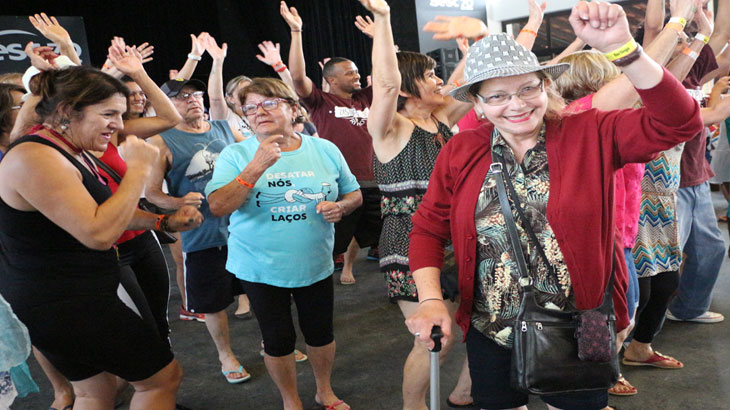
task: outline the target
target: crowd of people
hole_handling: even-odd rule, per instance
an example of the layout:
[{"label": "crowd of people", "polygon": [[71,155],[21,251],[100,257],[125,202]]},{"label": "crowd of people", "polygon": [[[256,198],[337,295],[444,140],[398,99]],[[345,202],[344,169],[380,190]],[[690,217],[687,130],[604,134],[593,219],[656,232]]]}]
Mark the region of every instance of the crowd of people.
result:
[{"label": "crowd of people", "polygon": [[[310,361],[316,385],[315,402],[327,410],[351,409],[330,383],[336,354],[334,284],[355,285],[353,265],[362,247],[378,258],[389,300],[399,308],[414,342],[403,364],[402,409],[426,410],[432,327],[443,330],[442,364],[462,333],[468,354],[446,403],[453,408],[525,409],[530,396],[510,383],[516,316],[524,300],[518,271],[527,269],[536,303],[542,308],[576,312],[600,306],[605,291],[612,296],[621,364],[680,370],[684,363],[651,347],[665,320],[718,323],[725,317],[708,309],[725,252],[707,181],[730,183],[730,149],[718,149],[708,162],[708,128],[718,129],[721,147],[727,147],[730,98],[725,98],[730,70],[730,26],[716,27],[704,0],[671,0],[648,0],[642,27],[630,27],[621,5],[579,0],[568,18],[577,39],[558,56],[541,64],[531,51],[543,20],[544,5],[528,0],[529,18],[517,36],[489,32],[482,21],[467,17],[441,17],[425,26],[437,39],[456,41],[464,57],[447,80],[436,75],[437,62],[422,53],[401,50],[394,44],[389,5],[383,0],[359,0],[372,16],[358,17],[354,25],[372,39],[372,77],[364,88],[356,64],[343,56],[323,60],[321,88],[306,75],[300,11],[282,1],[279,10],[292,35],[286,64],[277,43],[262,42],[256,59],[271,66],[278,78],[249,78],[242,73],[224,84],[223,69],[228,47],[206,32],[191,36],[191,50],[184,65],[159,87],[143,68],[155,50],[150,44],[130,45],[115,36],[101,69],[82,64],[65,29],[45,13],[30,16],[31,23],[59,48],[26,46],[31,65],[26,72],[0,75],[0,329],[4,330],[0,353],[0,408],[33,388],[25,361],[31,351],[55,391],[51,410],[113,409],[122,390],[133,387],[130,409],[175,409],[177,391],[184,374],[172,351],[175,337],[168,324],[169,276],[162,245],[171,247],[182,304],[176,308],[181,320],[203,321],[217,352],[222,378],[232,385],[252,379],[234,352],[226,309],[237,300],[236,318],[255,317],[261,332],[261,354],[285,410],[302,410],[295,363]],[[540,395],[550,409],[577,410],[608,409],[608,395],[635,395],[639,389],[621,376],[611,388]],[[213,61],[207,84],[192,77],[198,62],[206,52]],[[719,0],[716,21],[730,20],[730,0]],[[307,353],[297,351],[293,300]],[[506,203],[500,196],[502,174],[512,190]]]}]

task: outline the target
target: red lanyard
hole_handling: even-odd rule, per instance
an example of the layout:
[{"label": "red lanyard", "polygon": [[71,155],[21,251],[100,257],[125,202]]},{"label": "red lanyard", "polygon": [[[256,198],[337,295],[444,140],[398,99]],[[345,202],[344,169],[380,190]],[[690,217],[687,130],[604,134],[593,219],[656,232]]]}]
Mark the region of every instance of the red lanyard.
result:
[{"label": "red lanyard", "polygon": [[82,158],[90,170],[97,178],[103,185],[107,185],[107,181],[103,178],[92,163],[87,157],[88,154],[81,149],[73,145],[70,141],[56,131],[50,128],[46,127],[42,125],[38,125],[32,128],[30,132],[36,132],[42,130],[46,130],[72,150],[75,154],[79,154]]}]

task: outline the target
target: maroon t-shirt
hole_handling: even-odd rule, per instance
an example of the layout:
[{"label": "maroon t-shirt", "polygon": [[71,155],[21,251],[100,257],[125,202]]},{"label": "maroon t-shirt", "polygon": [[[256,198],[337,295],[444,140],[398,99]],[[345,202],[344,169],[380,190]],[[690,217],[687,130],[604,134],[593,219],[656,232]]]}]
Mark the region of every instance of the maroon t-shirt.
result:
[{"label": "maroon t-shirt", "polygon": [[[691,140],[686,142],[681,159],[680,172],[681,177],[680,184],[681,188],[699,185],[710,179],[714,174],[711,169],[710,165],[705,156],[706,146],[706,132],[703,128],[703,131]],[[701,51],[698,58],[685,79],[682,83],[689,90],[698,90],[701,86],[700,81],[706,74],[718,68],[714,53],[710,46],[706,44]]]},{"label": "maroon t-shirt", "polygon": [[353,94],[351,99],[344,98],[325,92],[313,87],[312,92],[308,97],[300,99],[307,108],[311,119],[317,128],[319,136],[332,142],[339,148],[352,172],[359,182],[374,182],[373,165],[373,158],[374,154],[372,140],[367,129],[367,119],[372,101],[372,88],[370,87],[357,91]]}]

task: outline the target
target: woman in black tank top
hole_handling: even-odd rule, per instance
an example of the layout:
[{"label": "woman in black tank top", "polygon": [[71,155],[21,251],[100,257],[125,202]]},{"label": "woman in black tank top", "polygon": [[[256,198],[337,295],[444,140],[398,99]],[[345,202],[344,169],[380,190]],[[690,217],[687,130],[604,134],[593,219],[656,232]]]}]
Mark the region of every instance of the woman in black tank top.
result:
[{"label": "woman in black tank top", "polygon": [[[175,215],[160,216],[137,210],[137,202],[158,152],[155,148],[134,137],[127,137],[125,148],[128,171],[114,196],[91,160],[86,150],[104,151],[113,133],[123,127],[121,115],[126,111],[127,89],[121,82],[93,68],[74,67],[39,74],[34,92],[42,97],[35,110],[43,122],[28,135],[13,143],[0,164],[0,291],[29,330],[32,342],[60,372],[72,382],[77,399],[88,407],[111,409],[114,403],[114,374],[129,381],[137,391],[132,408],[173,409],[181,371],[168,346],[156,335],[156,331],[122,303],[116,295],[119,279],[118,260],[114,242],[125,229],[162,229],[171,231],[192,229],[199,225],[203,218],[194,207],[181,208]],[[113,58],[125,58],[123,50],[117,50]]]}]

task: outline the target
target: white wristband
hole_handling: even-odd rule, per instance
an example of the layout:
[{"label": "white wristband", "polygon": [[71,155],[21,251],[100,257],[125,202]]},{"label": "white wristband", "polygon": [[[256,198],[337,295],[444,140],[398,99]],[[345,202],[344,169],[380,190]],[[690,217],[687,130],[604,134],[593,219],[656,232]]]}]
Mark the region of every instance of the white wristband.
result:
[{"label": "white wristband", "polygon": [[669,23],[677,23],[681,25],[683,27],[685,27],[687,22],[686,19],[685,19],[681,17],[671,17],[668,22]]},{"label": "white wristband", "polygon": [[699,33],[697,33],[694,38],[695,39],[701,41],[705,44],[708,44],[710,40],[711,39],[707,36],[703,34]]},{"label": "white wristband", "polygon": [[196,60],[197,61],[201,61],[202,57],[197,55],[195,55],[191,53],[189,53],[187,57],[188,57],[188,59]]}]

